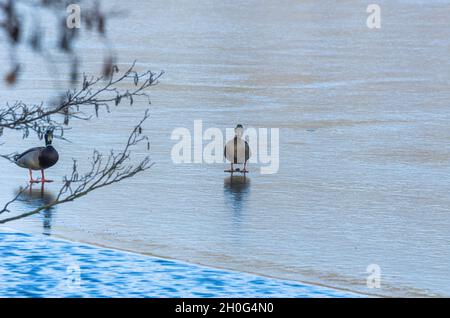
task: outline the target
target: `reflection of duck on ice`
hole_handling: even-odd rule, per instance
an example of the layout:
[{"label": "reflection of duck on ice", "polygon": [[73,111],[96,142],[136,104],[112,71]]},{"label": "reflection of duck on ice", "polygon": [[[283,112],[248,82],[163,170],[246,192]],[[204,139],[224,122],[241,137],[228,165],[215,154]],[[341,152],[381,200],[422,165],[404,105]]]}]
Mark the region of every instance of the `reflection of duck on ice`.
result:
[{"label": "reflection of duck on ice", "polygon": [[[225,170],[225,172],[238,172],[247,173],[248,171],[246,167],[247,162],[251,156],[251,151],[248,143],[244,140],[242,138],[244,130],[242,125],[238,124],[235,129],[235,136],[232,140],[228,141],[224,149],[224,155],[227,160],[231,163],[231,170]],[[233,164],[244,164],[243,171],[238,168],[234,169]]]}]

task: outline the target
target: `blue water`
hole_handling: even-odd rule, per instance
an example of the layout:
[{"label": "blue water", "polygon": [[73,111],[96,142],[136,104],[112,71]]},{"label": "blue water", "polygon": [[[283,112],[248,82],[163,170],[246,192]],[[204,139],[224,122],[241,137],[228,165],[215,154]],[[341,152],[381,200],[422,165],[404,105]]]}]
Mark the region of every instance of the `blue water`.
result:
[{"label": "blue water", "polygon": [[358,295],[317,286],[313,286],[241,273],[210,268],[186,263],[147,256],[51,238],[41,235],[32,235],[8,230],[0,232],[0,297],[350,297]]}]

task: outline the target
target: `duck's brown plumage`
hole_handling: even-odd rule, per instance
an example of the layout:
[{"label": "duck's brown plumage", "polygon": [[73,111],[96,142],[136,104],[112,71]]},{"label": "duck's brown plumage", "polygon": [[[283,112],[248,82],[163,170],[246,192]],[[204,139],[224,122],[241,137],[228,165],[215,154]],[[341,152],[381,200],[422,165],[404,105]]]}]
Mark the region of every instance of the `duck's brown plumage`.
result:
[{"label": "duck's brown plumage", "polygon": [[45,139],[46,147],[35,147],[28,150],[19,155],[15,156],[14,161],[18,166],[32,170],[44,170],[53,166],[57,163],[59,159],[59,155],[55,148],[51,145],[53,138],[53,130],[48,130],[45,135]]},{"label": "duck's brown plumage", "polygon": [[18,166],[29,169],[34,170],[41,170],[49,168],[53,166],[57,163],[59,159],[59,155],[55,148],[52,145],[44,147],[38,147],[32,148],[19,155],[15,157],[15,162]]}]

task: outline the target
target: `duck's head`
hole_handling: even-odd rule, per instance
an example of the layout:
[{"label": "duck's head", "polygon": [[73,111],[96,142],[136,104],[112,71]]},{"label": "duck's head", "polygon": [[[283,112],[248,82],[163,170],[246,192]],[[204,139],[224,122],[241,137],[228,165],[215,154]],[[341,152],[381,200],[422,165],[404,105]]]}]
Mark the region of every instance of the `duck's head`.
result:
[{"label": "duck's head", "polygon": [[239,124],[235,127],[234,132],[235,130],[235,135],[240,138],[243,136],[244,130],[243,126],[240,124]]},{"label": "duck's head", "polygon": [[49,128],[46,132],[44,136],[45,140],[45,142],[46,146],[50,146],[52,144],[53,138],[53,133],[54,129],[53,128]]}]

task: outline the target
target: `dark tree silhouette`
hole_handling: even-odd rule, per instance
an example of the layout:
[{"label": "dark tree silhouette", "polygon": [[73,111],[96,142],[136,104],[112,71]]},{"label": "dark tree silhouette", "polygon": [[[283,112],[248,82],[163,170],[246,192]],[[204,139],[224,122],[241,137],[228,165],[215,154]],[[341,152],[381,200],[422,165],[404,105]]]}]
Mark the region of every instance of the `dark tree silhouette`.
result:
[{"label": "dark tree silhouette", "polygon": [[[136,97],[144,98],[150,104],[147,90],[157,83],[162,74],[149,71],[139,73],[135,71],[135,62],[127,69],[121,72],[115,64],[115,56],[107,35],[106,22],[111,18],[122,14],[117,12],[103,12],[98,1],[76,1],[82,7],[81,28],[69,28],[66,23],[67,16],[66,8],[73,1],[47,0],[34,1],[16,0],[0,0],[0,47],[5,47],[9,50],[10,60],[9,68],[4,75],[5,85],[15,85],[20,79],[23,62],[18,59],[16,52],[20,46],[24,46],[38,57],[44,57],[51,72],[55,70],[52,55],[54,51],[64,54],[70,67],[66,75],[72,85],[63,92],[55,89],[55,93],[58,97],[51,102],[40,101],[32,106],[21,101],[7,102],[0,106],[0,142],[4,131],[9,130],[16,132],[24,138],[35,135],[42,139],[44,133],[51,126],[58,133],[57,138],[66,139],[65,134],[72,120],[81,120],[88,124],[91,116],[99,116],[101,110],[111,111],[112,106],[117,106],[124,102],[132,106]],[[148,108],[141,119],[132,129],[121,150],[103,154],[94,149],[90,169],[85,172],[79,171],[76,159],[63,181],[56,198],[31,211],[8,217],[6,213],[12,211],[13,204],[30,185],[26,186],[14,197],[0,208],[0,223],[4,223],[38,213],[54,206],[75,200],[103,187],[108,186],[134,176],[149,169],[153,165],[148,156],[137,162],[132,157],[133,148],[144,145],[149,151],[149,139],[143,132],[142,124],[149,118]],[[97,32],[103,40],[106,53],[102,74],[96,77],[80,74],[80,59],[74,47],[81,31]],[[56,48],[50,48],[45,45],[47,39],[44,38],[39,19],[32,15],[33,23],[26,23],[27,15],[21,15],[21,10],[37,8],[55,16],[57,31]],[[0,154],[3,159],[12,161],[15,154]],[[131,82],[133,89],[119,89],[127,82]],[[25,25],[32,29],[24,32]],[[32,35],[26,38],[25,33]]]}]

